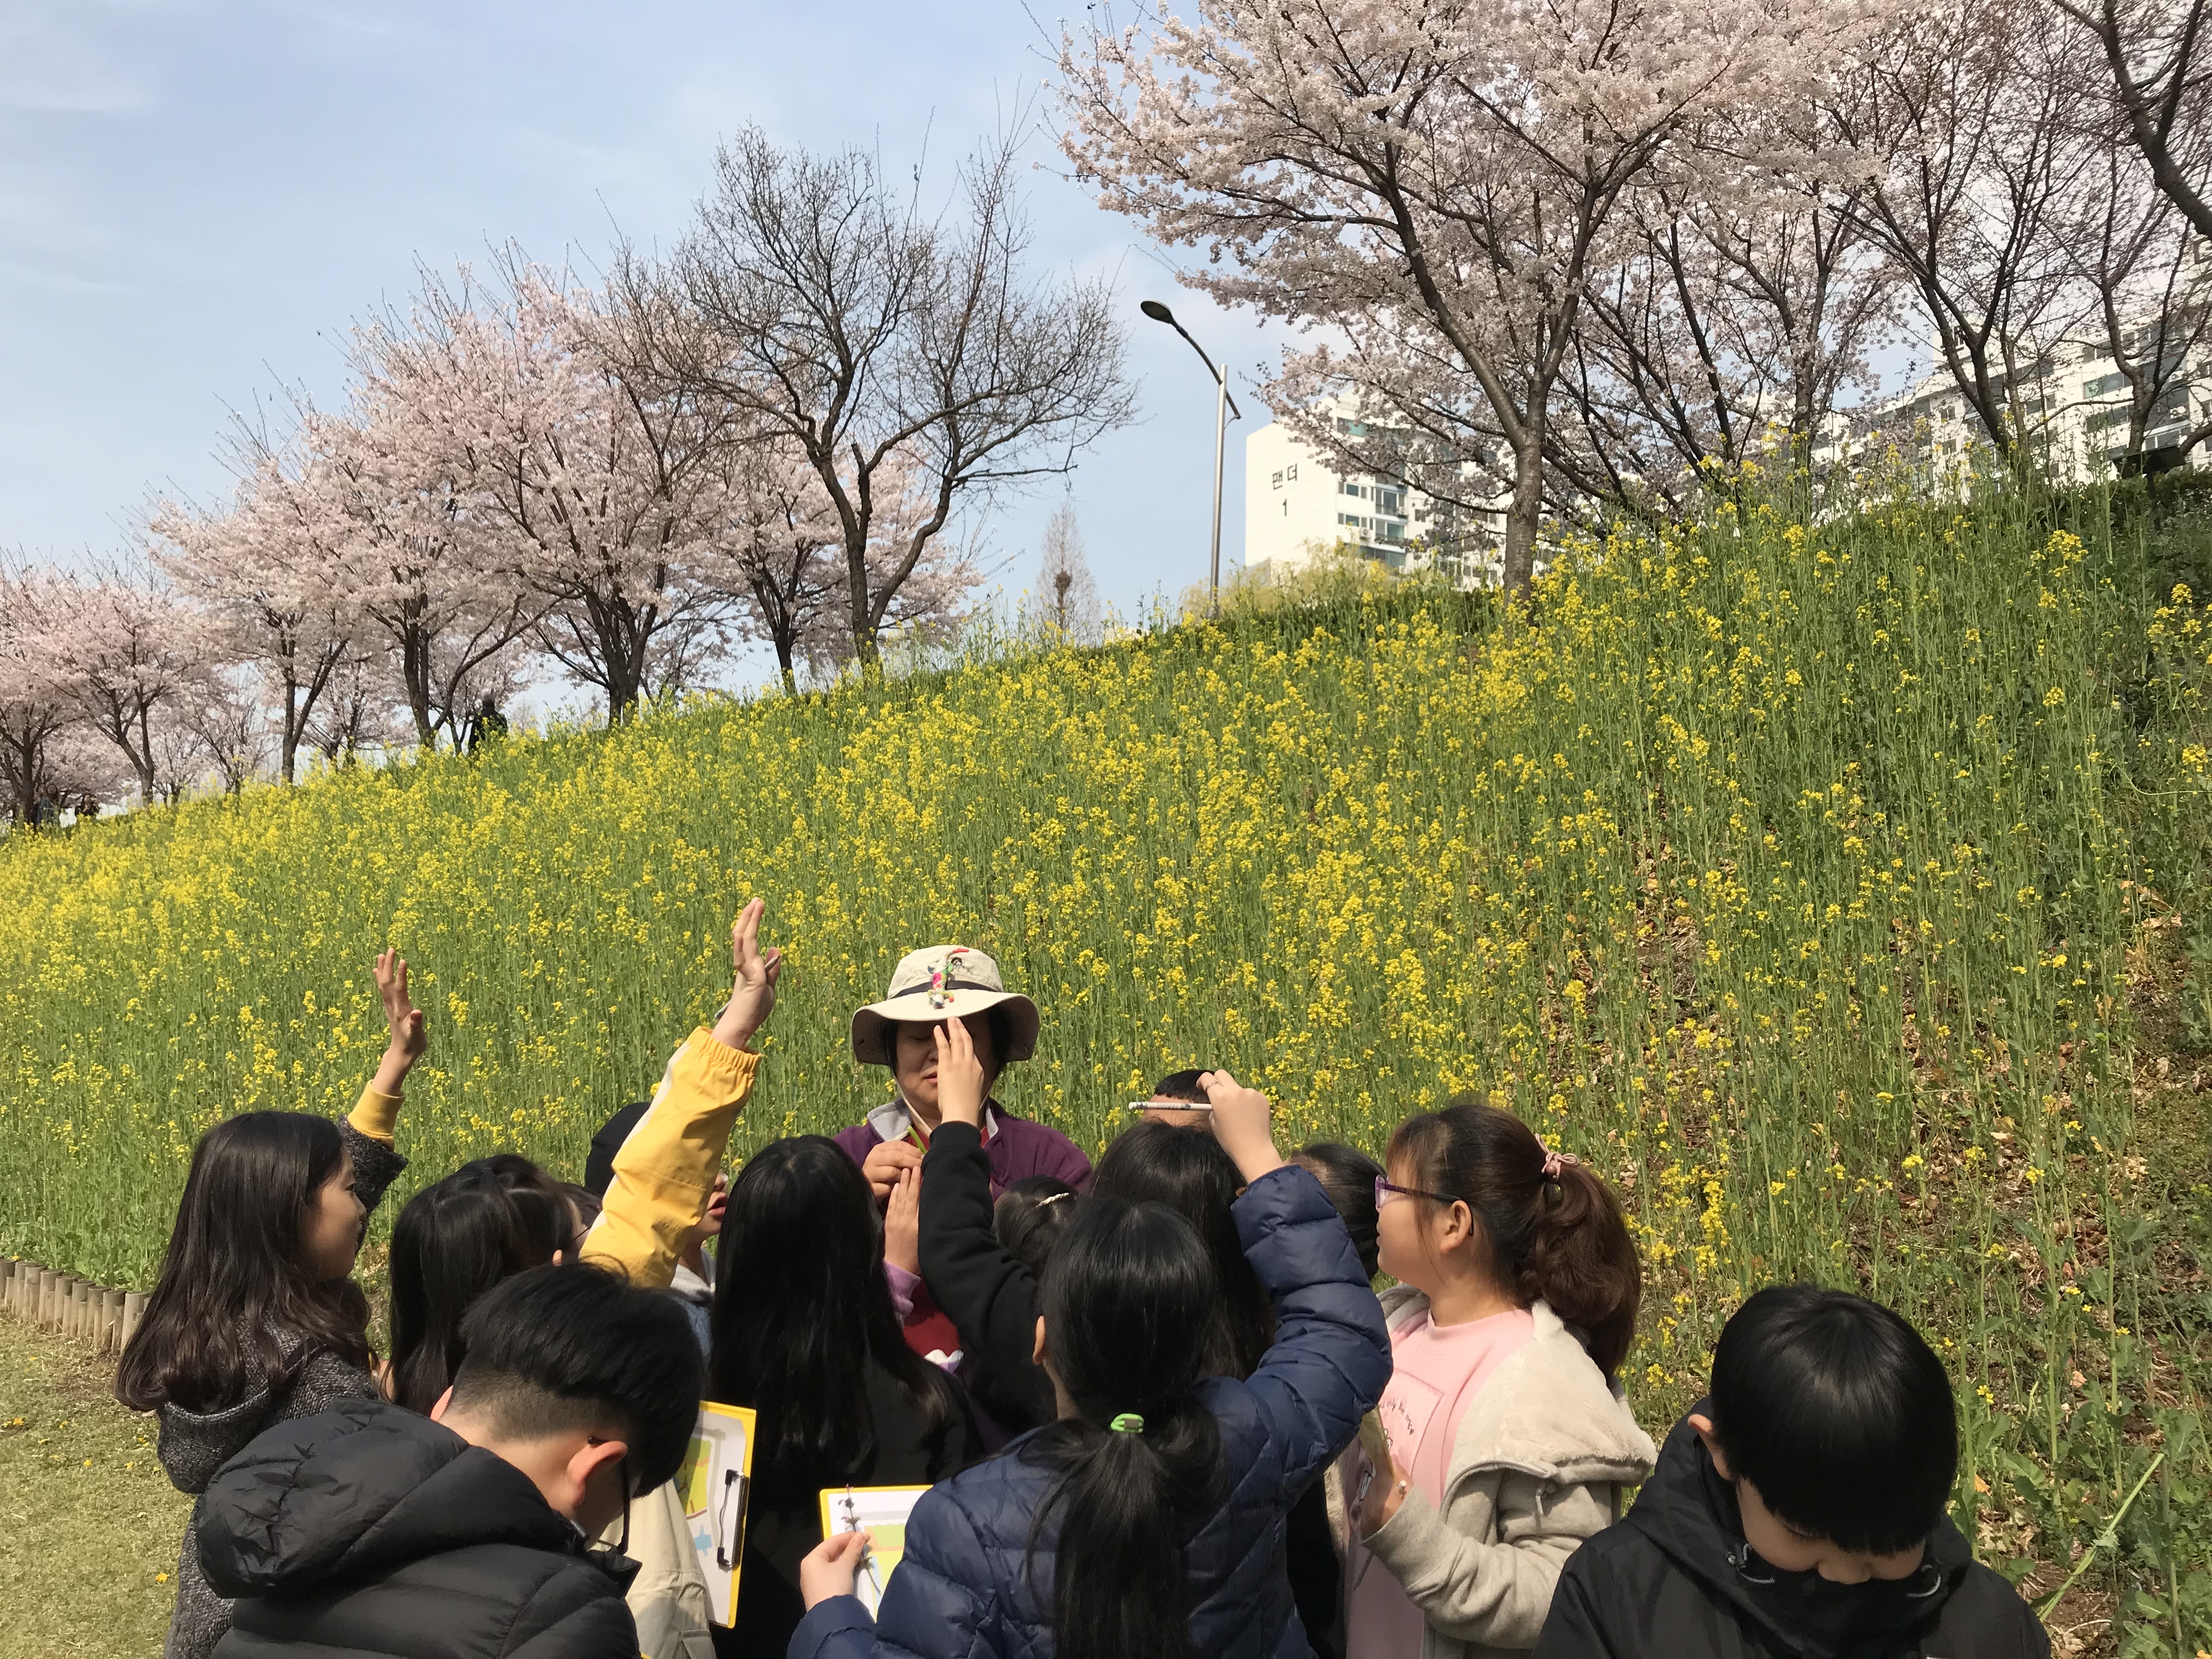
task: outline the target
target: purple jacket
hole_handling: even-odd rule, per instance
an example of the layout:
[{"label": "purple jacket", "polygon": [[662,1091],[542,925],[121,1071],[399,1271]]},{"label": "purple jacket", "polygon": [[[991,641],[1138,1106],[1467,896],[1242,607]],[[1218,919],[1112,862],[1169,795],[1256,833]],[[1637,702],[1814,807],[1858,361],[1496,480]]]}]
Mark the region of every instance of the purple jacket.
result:
[{"label": "purple jacket", "polygon": [[[1046,1125],[1013,1116],[993,1101],[986,1103],[985,1115],[991,1131],[984,1148],[992,1170],[991,1191],[994,1200],[1013,1182],[1036,1175],[1054,1176],[1081,1191],[1088,1191],[1092,1171],[1090,1160],[1076,1145],[1059,1131]],[[903,1119],[903,1109],[896,1103],[871,1114],[870,1119],[838,1133],[833,1139],[857,1163],[864,1164],[868,1153],[887,1139],[878,1126],[902,1127],[890,1117],[894,1112]]]}]

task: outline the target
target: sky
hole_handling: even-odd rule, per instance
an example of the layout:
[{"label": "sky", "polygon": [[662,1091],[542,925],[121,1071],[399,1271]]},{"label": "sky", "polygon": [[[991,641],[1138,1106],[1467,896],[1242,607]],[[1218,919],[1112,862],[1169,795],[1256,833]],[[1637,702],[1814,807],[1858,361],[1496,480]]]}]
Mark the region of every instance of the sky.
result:
[{"label": "sky", "polygon": [[[67,564],[122,550],[152,492],[216,501],[229,484],[216,449],[231,416],[294,386],[335,403],[348,323],[410,293],[419,263],[449,269],[512,239],[535,258],[594,272],[617,240],[668,246],[708,185],[716,143],[751,122],[783,144],[873,147],[899,173],[924,158],[944,190],[960,153],[1024,106],[1041,123],[1051,0],[870,0],[585,4],[577,0],[6,0],[0,7],[0,549]],[[1127,613],[1205,576],[1212,501],[1212,386],[1188,346],[1136,312],[1139,299],[1163,298],[1231,374],[1249,430],[1267,418],[1249,388],[1281,337],[1181,289],[1157,252],[1070,179],[1047,133],[1024,149],[1037,269],[1113,277],[1129,319],[1130,367],[1140,383],[1140,422],[1100,442],[1068,484],[1102,596]],[[1043,521],[1062,497],[1055,485],[998,510],[988,531],[998,584],[1016,592],[1032,576]],[[1223,537],[1224,577],[1242,550],[1242,448],[1231,425]]]}]

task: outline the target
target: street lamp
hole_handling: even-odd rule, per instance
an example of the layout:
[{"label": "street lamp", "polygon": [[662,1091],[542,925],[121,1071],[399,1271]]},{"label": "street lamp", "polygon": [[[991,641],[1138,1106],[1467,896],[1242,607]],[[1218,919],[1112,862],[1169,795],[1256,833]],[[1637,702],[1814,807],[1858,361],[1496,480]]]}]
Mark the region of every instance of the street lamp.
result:
[{"label": "street lamp", "polygon": [[1140,301],[1140,310],[1149,319],[1169,325],[1196,350],[1217,384],[1217,422],[1212,530],[1209,585],[1209,614],[1218,614],[1220,542],[1226,418],[1242,418],[1226,389],[1226,377],[1164,303],[1152,300]]}]

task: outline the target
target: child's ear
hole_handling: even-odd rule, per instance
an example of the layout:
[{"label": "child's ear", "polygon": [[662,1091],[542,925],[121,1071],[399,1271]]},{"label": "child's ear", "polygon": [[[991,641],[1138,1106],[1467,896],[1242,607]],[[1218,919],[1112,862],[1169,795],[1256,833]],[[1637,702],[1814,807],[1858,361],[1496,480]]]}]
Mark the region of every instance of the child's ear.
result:
[{"label": "child's ear", "polygon": [[1723,1480],[1733,1481],[1734,1478],[1724,1451],[1711,1419],[1702,1413],[1692,1413],[1686,1419],[1700,1438],[1713,1462],[1716,1471]]},{"label": "child's ear", "polygon": [[570,1510],[580,1505],[582,1497],[593,1476],[605,1468],[617,1462],[627,1455],[627,1444],[620,1439],[580,1441],[568,1460],[565,1471],[574,1498]]}]

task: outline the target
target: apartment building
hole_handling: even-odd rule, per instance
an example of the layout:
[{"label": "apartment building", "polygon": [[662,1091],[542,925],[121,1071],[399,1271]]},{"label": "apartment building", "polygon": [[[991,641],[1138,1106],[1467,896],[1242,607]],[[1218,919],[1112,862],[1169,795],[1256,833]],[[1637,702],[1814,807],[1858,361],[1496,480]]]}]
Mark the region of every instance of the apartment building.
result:
[{"label": "apartment building", "polygon": [[[1340,552],[1361,556],[1399,574],[1442,567],[1466,588],[1493,584],[1498,580],[1505,495],[1474,512],[1431,498],[1397,477],[1337,471],[1333,459],[1317,454],[1278,421],[1251,433],[1245,440],[1245,569],[1249,578],[1265,580],[1280,578]],[[1351,437],[1367,436],[1367,428],[1334,405],[1328,408],[1339,429]]]},{"label": "apartment building", "polygon": [[[2027,368],[2020,377],[2018,410],[2023,441],[2053,477],[2078,482],[2125,462],[2131,395],[2129,382],[2105,344],[2062,341]],[[1865,453],[1875,443],[1894,443],[1905,452],[1941,463],[1987,442],[1987,434],[1948,369],[1921,378],[1908,392],[1850,419],[1835,418],[1815,450],[1816,459],[1832,463]],[[2145,432],[2142,462],[2148,471],[2212,465],[2204,444],[2184,454],[2181,447],[2191,429],[2212,420],[2212,343],[2206,344],[2188,362],[2171,359],[2172,376],[2160,395]],[[2155,343],[2146,324],[2139,331],[2134,351],[2148,352]]]}]

